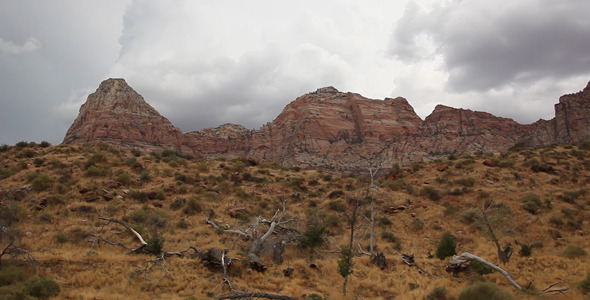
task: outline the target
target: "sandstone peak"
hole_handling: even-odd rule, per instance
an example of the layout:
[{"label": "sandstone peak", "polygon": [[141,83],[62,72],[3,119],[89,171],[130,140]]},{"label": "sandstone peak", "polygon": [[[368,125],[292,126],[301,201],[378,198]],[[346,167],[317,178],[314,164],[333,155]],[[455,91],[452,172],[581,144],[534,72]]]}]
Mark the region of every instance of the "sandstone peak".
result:
[{"label": "sandstone peak", "polygon": [[89,95],[86,102],[81,107],[78,116],[67,132],[63,143],[80,143],[98,141],[103,141],[114,145],[150,149],[162,147],[180,149],[181,145],[182,133],[152,107],[132,88],[128,85],[124,79],[111,79],[103,80],[95,92]]},{"label": "sandstone peak", "polygon": [[418,160],[428,160],[459,152],[497,152],[506,150],[517,143],[524,142],[530,145],[542,145],[558,143],[572,143],[590,139],[590,84],[579,93],[562,96],[556,107],[556,117],[548,121],[542,120],[530,125],[522,125],[511,119],[497,117],[488,113],[437,105],[432,113],[422,121],[407,100],[401,97],[379,100],[369,99],[354,93],[343,93],[332,87],[324,87],[300,97],[286,106],[276,119],[257,130],[250,130],[238,124],[227,124],[184,134],[154,109],[122,79],[109,79],[104,81],[81,108],[80,113],[66,134],[64,143],[103,141],[116,145],[150,151],[166,148],[178,149],[203,158],[233,158],[241,156],[261,161],[276,161],[284,165],[321,169],[358,171],[366,168],[368,158],[378,156],[385,161],[384,167],[407,163]]}]

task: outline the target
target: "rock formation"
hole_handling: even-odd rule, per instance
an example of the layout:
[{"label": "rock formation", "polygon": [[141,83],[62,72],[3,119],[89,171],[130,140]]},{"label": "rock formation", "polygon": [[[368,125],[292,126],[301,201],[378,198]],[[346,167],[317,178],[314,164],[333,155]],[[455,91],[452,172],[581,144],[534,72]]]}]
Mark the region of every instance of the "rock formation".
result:
[{"label": "rock formation", "polygon": [[403,164],[418,160],[431,159],[459,152],[502,152],[520,141],[532,146],[559,143],[573,143],[590,139],[590,84],[581,92],[561,97],[555,107],[556,117],[550,121],[540,120],[530,125],[522,125],[513,120],[494,116],[488,113],[454,108],[438,105],[430,115],[423,121],[404,98],[377,100],[368,99],[354,93],[342,93],[332,87],[321,88],[298,98],[286,106],[276,119],[257,130],[250,130],[240,125],[229,124],[184,134],[144,101],[123,79],[110,79],[103,82],[95,93],[91,94],[80,110],[80,114],[66,134],[64,143],[71,144],[84,142],[101,141],[118,146],[153,151],[169,148],[183,151],[204,158],[226,157],[231,158],[243,156],[260,161],[276,161],[287,166],[353,171],[366,168],[370,160],[377,158],[384,160],[384,165]]},{"label": "rock formation", "polygon": [[96,92],[89,95],[86,103],[81,106],[78,116],[67,132],[63,144],[75,144],[89,142],[103,141],[113,145],[128,148],[135,148],[148,151],[161,149],[162,147],[179,149],[184,139],[182,132],[171,124],[169,120],[162,116],[152,107],[138,93],[128,86],[124,79],[109,79],[102,82]]}]

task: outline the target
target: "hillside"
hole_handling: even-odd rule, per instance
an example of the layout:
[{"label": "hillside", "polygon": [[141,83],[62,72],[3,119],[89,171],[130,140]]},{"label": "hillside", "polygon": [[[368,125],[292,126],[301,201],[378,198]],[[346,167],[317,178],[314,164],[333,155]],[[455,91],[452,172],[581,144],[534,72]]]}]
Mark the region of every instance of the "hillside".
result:
[{"label": "hillside", "polygon": [[[231,293],[221,271],[204,266],[203,260],[189,255],[165,257],[165,266],[148,263],[157,256],[148,254],[128,254],[129,249],[141,246],[138,240],[121,225],[100,220],[99,216],[126,221],[147,240],[158,236],[164,239],[163,250],[169,252],[185,250],[191,245],[204,252],[212,248],[229,250],[228,257],[235,258],[226,275],[236,290],[287,295],[302,299],[343,299],[420,299],[444,288],[447,299],[455,299],[472,281],[483,280],[493,282],[518,298],[534,297],[514,289],[499,273],[476,276],[462,273],[456,278],[445,271],[445,261],[434,257],[442,234],[450,231],[457,243],[457,253],[470,252],[501,266],[523,287],[530,283],[539,291],[556,282],[569,289],[563,294],[540,294],[549,299],[582,299],[582,291],[577,286],[590,270],[585,253],[590,250],[589,219],[590,145],[586,143],[570,146],[551,146],[540,148],[517,147],[502,154],[458,154],[427,163],[420,162],[397,168],[389,174],[378,173],[376,200],[376,248],[385,254],[389,264],[382,270],[371,264],[369,256],[360,254],[359,244],[365,252],[369,249],[368,219],[360,217],[355,235],[353,272],[348,283],[348,297],[342,297],[343,277],[338,273],[339,250],[350,241],[347,217],[352,211],[350,198],[364,199],[369,182],[368,177],[282,167],[276,163],[257,163],[244,159],[199,160],[171,150],[155,153],[118,150],[104,143],[54,146],[22,142],[14,146],[2,146],[0,154],[0,199],[4,226],[17,236],[17,246],[29,251],[40,264],[34,269],[17,257],[17,264],[30,273],[53,278],[61,287],[60,297],[71,299],[107,299],[128,298],[205,299]],[[263,272],[254,271],[247,263],[246,252],[251,242],[240,237],[235,231],[253,232],[251,226],[259,215],[269,220],[282,205],[283,198],[290,223],[284,225],[294,230],[292,241],[286,245],[282,264],[274,264],[271,250],[261,252],[260,257],[269,269]],[[488,217],[501,244],[511,243],[515,248],[509,264],[502,265],[479,212],[487,204]],[[314,251],[313,260],[309,248],[302,247],[300,236],[314,226],[325,226],[325,242]],[[415,254],[416,268],[405,265],[401,258],[402,253]],[[521,256],[521,245],[533,246],[531,256]],[[102,242],[96,238],[125,244],[127,248]],[[6,254],[2,258],[3,268],[13,259]],[[261,221],[257,228],[264,233],[269,225]],[[5,234],[0,242],[2,250],[9,244]],[[290,277],[283,276],[283,269],[294,268]],[[363,205],[359,211],[366,216],[370,205]],[[277,229],[271,240],[283,232]],[[219,229],[207,223],[209,218]]]}]

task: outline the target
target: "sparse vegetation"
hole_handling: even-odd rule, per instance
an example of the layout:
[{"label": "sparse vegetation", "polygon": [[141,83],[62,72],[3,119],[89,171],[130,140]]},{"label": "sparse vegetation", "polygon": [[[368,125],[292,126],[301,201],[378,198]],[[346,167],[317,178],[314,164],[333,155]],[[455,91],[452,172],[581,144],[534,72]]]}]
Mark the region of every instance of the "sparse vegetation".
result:
[{"label": "sparse vegetation", "polygon": [[[0,297],[33,297],[25,284],[31,276],[55,276],[54,282],[63,283],[58,297],[73,298],[85,295],[107,299],[133,295],[139,298],[214,298],[228,291],[222,280],[221,270],[204,266],[190,248],[181,258],[173,255],[151,264],[162,251],[185,251],[189,244],[204,252],[212,248],[229,250],[227,257],[235,258],[226,276],[238,290],[259,290],[303,298],[334,299],[342,297],[342,275],[354,271],[347,281],[350,297],[371,299],[393,297],[413,299],[455,299],[468,296],[476,287],[468,281],[494,280],[504,291],[512,288],[495,275],[487,275],[490,268],[471,261],[471,278],[459,273],[460,284],[441,269],[447,259],[457,251],[474,253],[490,260],[491,252],[482,253],[482,247],[491,246],[490,234],[483,221],[482,211],[487,211],[489,221],[501,242],[516,242],[513,259],[502,267],[513,273],[518,266],[518,282],[526,285],[525,279],[538,283],[557,279],[570,288],[568,296],[576,299],[589,292],[590,280],[579,275],[587,269],[580,267],[590,243],[585,237],[590,204],[584,179],[590,175],[589,151],[579,147],[527,148],[499,154],[450,154],[447,159],[396,167],[389,178],[375,178],[375,184],[380,187],[375,205],[376,249],[388,256],[388,264],[383,271],[376,269],[364,251],[369,251],[369,227],[370,211],[366,205],[361,208],[350,245],[350,216],[354,195],[363,195],[369,179],[357,175],[283,167],[277,163],[253,163],[244,158],[209,160],[198,160],[173,150],[152,154],[117,149],[105,143],[74,146],[24,142],[16,146],[0,146],[0,229],[0,251],[11,245],[34,255],[40,263],[33,269],[22,263],[27,257],[6,253],[0,257]],[[260,258],[269,266],[267,271],[259,273],[246,263],[248,238],[232,234],[234,230],[251,234],[257,221],[262,235],[285,198],[290,210],[286,217],[297,231],[285,248],[283,265],[271,263],[273,244]],[[130,250],[141,246],[134,234],[117,224],[98,221],[98,216],[123,220],[149,243],[141,255],[127,255]],[[402,253],[415,253],[416,266],[434,276],[420,276],[413,267],[404,272],[396,262]],[[532,264],[532,260],[559,261],[560,267],[552,268],[542,264]],[[126,248],[100,241],[92,242],[100,234],[101,238],[125,244]],[[282,223],[268,239],[273,240],[284,228]],[[435,170],[442,162],[449,165],[445,172]],[[289,267],[295,269],[288,277],[279,275]],[[483,160],[494,160],[498,167],[485,166]],[[219,226],[215,229],[206,222],[207,218]],[[486,287],[478,290],[498,292],[495,288]]]}]

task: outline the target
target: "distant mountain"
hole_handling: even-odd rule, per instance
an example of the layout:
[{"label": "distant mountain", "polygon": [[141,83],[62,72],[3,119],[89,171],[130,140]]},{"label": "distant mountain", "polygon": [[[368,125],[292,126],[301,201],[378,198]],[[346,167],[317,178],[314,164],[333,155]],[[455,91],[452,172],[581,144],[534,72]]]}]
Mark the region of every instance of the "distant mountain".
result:
[{"label": "distant mountain", "polygon": [[548,121],[541,120],[529,125],[520,124],[511,119],[497,117],[488,113],[454,108],[438,105],[430,115],[423,121],[404,98],[373,100],[354,93],[342,93],[332,87],[326,87],[300,97],[286,106],[276,119],[257,130],[250,130],[240,125],[229,124],[184,134],[153,108],[122,79],[109,79],[102,82],[96,92],[90,95],[80,109],[80,113],[66,134],[63,143],[70,144],[102,141],[115,146],[150,151],[157,151],[167,148],[181,151],[205,158],[232,158],[241,156],[260,161],[276,161],[284,165],[315,169],[354,170],[366,168],[369,159],[383,159],[385,168],[414,161],[434,159],[454,153],[497,152],[504,151],[517,143],[523,143],[530,146],[553,144],[569,144],[590,139],[590,83],[579,93],[561,96],[555,107],[556,117]]}]

